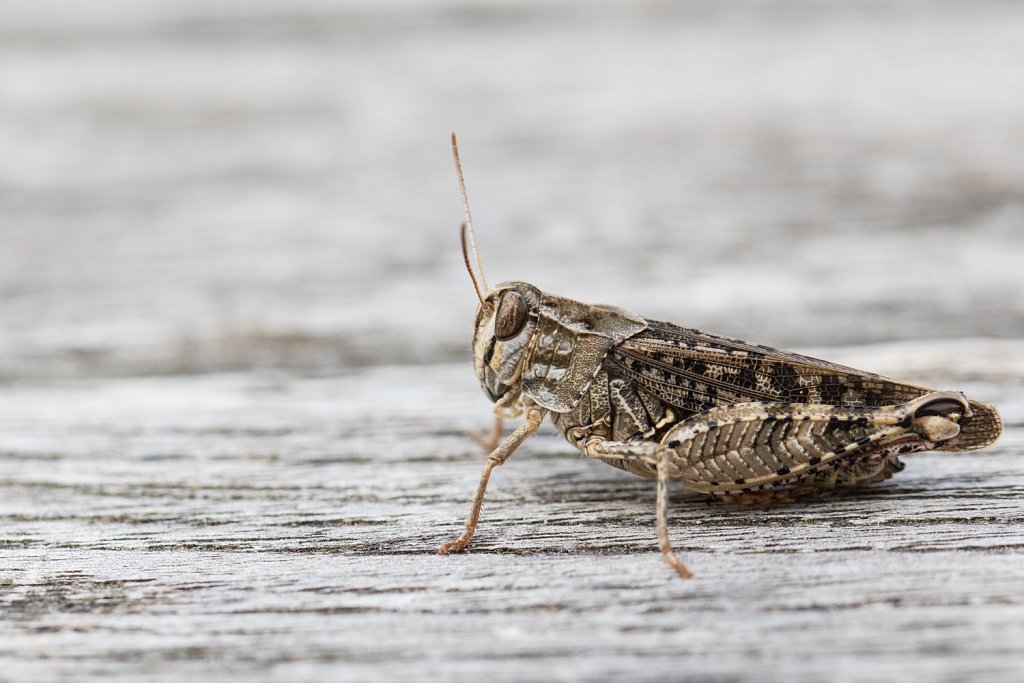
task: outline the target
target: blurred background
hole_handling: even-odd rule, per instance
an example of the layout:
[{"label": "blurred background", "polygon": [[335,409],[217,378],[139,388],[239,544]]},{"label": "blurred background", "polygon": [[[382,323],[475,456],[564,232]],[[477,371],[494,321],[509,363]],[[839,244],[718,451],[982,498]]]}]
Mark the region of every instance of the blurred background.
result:
[{"label": "blurred background", "polygon": [[742,0],[738,2],[418,0],[172,1],[94,0],[86,4],[9,0],[0,7],[0,380],[98,375],[165,374],[279,367],[320,374],[373,364],[467,362],[475,299],[457,247],[461,212],[449,146],[449,132],[457,130],[486,273],[491,281],[526,279],[546,290],[778,346],[801,347],[924,338],[1021,337],[1024,328],[1024,5],[1012,2]]}]

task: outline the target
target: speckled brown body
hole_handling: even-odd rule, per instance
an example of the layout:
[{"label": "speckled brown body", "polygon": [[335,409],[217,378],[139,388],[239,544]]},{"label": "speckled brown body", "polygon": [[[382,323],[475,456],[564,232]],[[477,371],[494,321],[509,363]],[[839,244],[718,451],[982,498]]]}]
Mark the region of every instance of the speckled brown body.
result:
[{"label": "speckled brown body", "polygon": [[[588,304],[547,294],[527,283],[509,281],[482,295],[474,332],[474,364],[482,387],[494,403],[499,422],[464,535],[440,548],[442,553],[464,548],[474,533],[491,469],[502,464],[548,415],[570,443],[586,455],[640,476],[657,478],[657,524],[659,545],[668,564],[685,578],[691,575],[671,550],[667,528],[668,482],[676,478],[692,489],[742,503],[778,501],[823,488],[868,484],[885,479],[903,468],[899,455],[927,450],[966,451],[983,447],[996,439],[1003,428],[995,407],[952,391],[939,391],[809,357],[636,316],[613,307]],[[526,412],[526,421],[499,444],[501,418]]]},{"label": "speckled brown body", "polygon": [[[569,412],[551,414],[552,421],[572,444],[581,448],[591,436],[622,442],[642,440],[661,442],[681,423],[694,420],[712,409],[746,403],[760,404],[755,412],[766,417],[746,423],[752,431],[772,425],[777,450],[794,416],[775,417],[775,413],[801,413],[799,406],[828,406],[833,432],[840,431],[841,419],[853,423],[847,435],[855,442],[869,434],[864,428],[876,409],[901,404],[929,394],[935,390],[796,354],[656,321],[647,321],[647,328],[609,349],[585,395]],[[938,444],[917,433],[849,452],[841,459],[816,463],[797,474],[797,454],[773,470],[777,476],[754,487],[748,483],[757,468],[737,466],[720,468],[717,479],[686,481],[695,489],[720,494],[734,494],[795,484],[805,479],[817,486],[853,485],[876,482],[902,469],[898,455],[927,450],[972,450],[989,444],[1002,430],[998,414],[990,404],[970,400],[971,416],[959,418],[960,433]],[[655,466],[641,460],[605,459],[610,464],[642,476],[656,477]],[[730,438],[719,438],[702,446],[708,454],[730,451]],[[753,434],[743,438],[731,433],[732,443],[757,440]],[[761,450],[773,450],[771,433]]]},{"label": "speckled brown body", "polygon": [[[475,532],[491,471],[505,462],[548,416],[569,442],[584,454],[638,475],[657,479],[656,517],[659,546],[667,563],[685,579],[691,575],[672,550],[668,530],[668,481],[678,478],[689,488],[739,502],[772,502],[807,490],[878,482],[903,468],[897,456],[925,450],[966,451],[988,446],[1003,430],[994,405],[968,399],[960,392],[938,391],[820,360],[637,316],[612,306],[590,304],[549,294],[526,282],[507,282],[489,289],[477,252],[454,134],[452,144],[466,216],[462,232],[463,257],[480,302],[473,335],[474,366],[482,388],[494,403],[498,419],[492,439],[482,441],[490,451],[463,535],[439,547],[441,554],[465,548]],[[524,422],[502,440],[502,418],[526,413]],[[466,236],[477,264],[474,273]]]},{"label": "speckled brown body", "polygon": [[[671,460],[674,475],[696,491],[732,495],[809,483],[822,487],[875,482],[903,468],[897,456],[922,450],[972,450],[988,444],[1002,431],[998,414],[991,405],[824,361],[658,321],[648,320],[608,306],[595,306],[546,294],[526,283],[500,284],[479,312],[475,342],[478,375],[486,388],[497,379],[505,390],[500,409],[528,401],[543,407],[568,441],[583,452],[594,442],[663,444],[677,453]],[[946,401],[957,427],[940,434],[922,432],[914,418],[894,431],[881,434],[895,408],[931,394]],[[523,297],[527,317],[516,335],[501,342],[486,330],[498,315],[499,302],[506,297]],[[641,476],[656,477],[656,464],[649,458],[614,457],[599,458]],[[681,449],[679,434],[701,422],[719,422],[702,440],[699,449]],[[800,423],[827,423],[819,429],[796,427]]]}]

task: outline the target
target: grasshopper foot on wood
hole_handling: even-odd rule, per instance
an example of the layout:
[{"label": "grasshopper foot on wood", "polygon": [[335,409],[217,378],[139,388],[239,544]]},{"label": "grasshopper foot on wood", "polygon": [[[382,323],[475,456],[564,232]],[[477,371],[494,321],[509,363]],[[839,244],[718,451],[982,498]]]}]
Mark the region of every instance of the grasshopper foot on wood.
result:
[{"label": "grasshopper foot on wood", "polygon": [[489,456],[481,477],[465,530],[459,537],[439,547],[438,554],[446,554],[463,550],[467,547],[477,527],[491,471],[505,462],[520,445],[539,428],[547,411],[533,405],[526,408],[526,418],[523,424],[516,428]]}]

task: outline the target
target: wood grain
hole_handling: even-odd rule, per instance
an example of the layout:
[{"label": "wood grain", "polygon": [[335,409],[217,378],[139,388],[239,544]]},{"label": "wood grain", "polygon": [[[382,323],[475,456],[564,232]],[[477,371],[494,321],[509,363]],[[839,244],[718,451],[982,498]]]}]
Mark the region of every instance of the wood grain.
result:
[{"label": "wood grain", "polygon": [[[204,678],[417,680],[429,675],[455,680],[602,679],[619,675],[651,681],[685,675],[712,680],[747,678],[755,666],[775,680],[885,679],[1011,680],[1021,665],[1024,528],[1021,383],[970,381],[956,385],[1001,402],[1009,429],[998,445],[978,455],[913,457],[907,470],[882,486],[803,505],[758,509],[731,507],[677,489],[672,514],[673,537],[698,578],[686,583],[668,572],[655,548],[652,483],[580,457],[547,429],[496,473],[481,528],[468,554],[439,558],[435,547],[459,532],[483,459],[464,432],[486,423],[483,399],[463,365],[375,368],[340,378],[303,378],[274,373],[66,381],[44,386],[8,386],[0,397],[4,451],[0,461],[0,610],[0,648],[5,680],[57,680],[70,674],[160,681],[201,674]],[[826,651],[807,643],[795,657],[793,641],[811,640],[829,633]]]}]

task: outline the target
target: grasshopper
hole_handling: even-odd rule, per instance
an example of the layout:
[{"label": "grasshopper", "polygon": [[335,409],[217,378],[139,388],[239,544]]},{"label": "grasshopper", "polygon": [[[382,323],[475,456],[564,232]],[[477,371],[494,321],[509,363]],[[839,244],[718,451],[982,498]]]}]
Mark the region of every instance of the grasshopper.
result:
[{"label": "grasshopper", "polygon": [[[475,372],[497,418],[493,435],[480,441],[490,450],[463,534],[438,548],[441,555],[466,548],[476,529],[489,477],[549,417],[568,442],[584,454],[639,476],[656,479],[656,522],[658,546],[667,564],[685,579],[692,576],[671,547],[668,528],[668,481],[679,478],[687,488],[733,503],[770,503],[814,495],[825,489],[865,485],[884,480],[904,468],[899,456],[922,451],[970,451],[990,445],[1002,431],[1001,419],[994,405],[966,398],[961,392],[936,390],[798,354],[638,316],[611,306],[589,304],[545,293],[531,284],[514,281],[488,287],[477,249],[456,139],[452,134],[452,148],[465,216],[461,233],[463,257],[479,301],[472,339]],[[502,420],[523,415],[525,420],[502,441]]]}]

